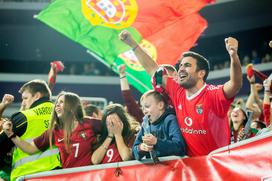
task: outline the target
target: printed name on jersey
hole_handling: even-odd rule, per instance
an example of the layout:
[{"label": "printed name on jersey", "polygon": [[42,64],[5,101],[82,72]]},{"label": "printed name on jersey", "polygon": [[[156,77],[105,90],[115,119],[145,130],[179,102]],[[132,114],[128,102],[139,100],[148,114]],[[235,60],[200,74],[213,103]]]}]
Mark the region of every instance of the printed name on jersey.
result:
[{"label": "printed name on jersey", "polygon": [[34,109],[33,108],[33,112],[37,115],[51,115],[52,111],[52,107],[43,107]]},{"label": "printed name on jersey", "polygon": [[207,90],[211,91],[212,90],[216,90],[220,89],[223,85],[219,85],[217,86],[213,85],[209,85],[207,88]]},{"label": "printed name on jersey", "polygon": [[49,128],[49,120],[44,120],[44,122],[45,128]]}]

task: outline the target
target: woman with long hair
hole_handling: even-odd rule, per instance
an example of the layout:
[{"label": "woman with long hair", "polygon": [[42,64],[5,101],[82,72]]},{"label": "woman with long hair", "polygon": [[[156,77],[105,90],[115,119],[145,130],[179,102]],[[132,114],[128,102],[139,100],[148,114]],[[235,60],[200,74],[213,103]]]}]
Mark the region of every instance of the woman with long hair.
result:
[{"label": "woman with long hair", "polygon": [[97,148],[94,152],[92,156],[92,163],[95,164],[106,163],[110,163],[129,160],[132,158],[131,147],[134,141],[135,137],[133,132],[130,126],[130,117],[121,104],[111,104],[106,107],[103,114],[102,121],[101,130],[101,134],[98,139],[98,143]]},{"label": "woman with long hair", "polygon": [[242,135],[242,132],[246,124],[247,120],[247,116],[245,111],[239,106],[237,106],[232,110],[230,115],[231,125],[231,143],[235,143],[239,141],[240,141],[240,135]]},{"label": "woman with long hair", "polygon": [[[98,129],[93,125],[93,121],[88,117],[84,117],[84,111],[79,97],[77,94],[70,92],[61,92],[57,97],[56,101],[50,122],[50,125],[48,130],[38,137],[34,139],[32,143],[29,143],[20,139],[18,136],[11,139],[20,149],[29,154],[34,154],[39,151],[43,151],[50,147],[56,146],[60,152],[62,167],[66,168],[82,166],[91,165],[91,160],[92,148],[93,144],[96,140],[96,134],[98,133]],[[12,123],[5,123],[4,131],[8,134],[12,134]],[[41,110],[40,115],[44,111],[52,111],[50,110]]]}]

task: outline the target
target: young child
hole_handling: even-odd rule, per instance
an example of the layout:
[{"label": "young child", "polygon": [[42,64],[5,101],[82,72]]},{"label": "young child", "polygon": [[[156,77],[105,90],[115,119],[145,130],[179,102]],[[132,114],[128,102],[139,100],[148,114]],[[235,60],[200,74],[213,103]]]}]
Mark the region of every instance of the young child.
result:
[{"label": "young child", "polygon": [[167,102],[162,95],[154,90],[150,90],[143,94],[140,100],[145,118],[148,118],[148,123],[149,125],[147,129],[144,121],[141,129],[134,143],[133,148],[133,155],[135,159],[140,160],[144,157],[149,158],[151,157],[150,154],[152,151],[156,157],[165,156],[176,155],[181,156],[185,155],[185,143],[180,131],[174,111],[167,109]]}]

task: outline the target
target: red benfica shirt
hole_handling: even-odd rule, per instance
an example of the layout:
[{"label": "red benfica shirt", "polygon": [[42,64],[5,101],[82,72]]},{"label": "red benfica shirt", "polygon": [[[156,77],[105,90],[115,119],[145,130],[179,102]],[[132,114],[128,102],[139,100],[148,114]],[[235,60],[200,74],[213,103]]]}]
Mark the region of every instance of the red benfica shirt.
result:
[{"label": "red benfica shirt", "polygon": [[227,112],[234,98],[227,100],[224,95],[223,90],[223,85],[216,86],[212,85],[205,85],[196,93],[189,98],[186,94],[186,90],[180,86],[177,82],[170,78],[168,78],[166,87],[166,91],[172,101],[175,108],[176,113],[181,131],[187,145],[187,156],[196,156],[207,155],[212,151],[216,149],[229,144],[230,140],[230,130],[227,116]]},{"label": "red benfica shirt", "polygon": [[[95,134],[99,131],[95,128],[93,119],[85,118],[83,124],[79,124],[73,132],[70,138],[70,152],[67,152],[65,148],[64,139],[63,140],[64,136],[63,130],[60,129],[56,130],[58,129],[53,130],[54,146],[55,144],[58,148],[60,153],[61,158],[62,168],[67,168],[91,165],[91,161],[92,147],[96,139]],[[46,131],[40,136],[34,139],[34,142],[38,149],[43,151],[44,150],[49,147],[49,131]]]}]

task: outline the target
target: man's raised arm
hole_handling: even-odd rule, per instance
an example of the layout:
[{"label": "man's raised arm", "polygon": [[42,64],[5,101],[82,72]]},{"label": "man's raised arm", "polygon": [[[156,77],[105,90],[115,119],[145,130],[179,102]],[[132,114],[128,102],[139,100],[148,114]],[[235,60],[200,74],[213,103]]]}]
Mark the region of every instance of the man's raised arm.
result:
[{"label": "man's raised arm", "polygon": [[226,98],[228,98],[229,99],[235,96],[239,91],[242,86],[242,73],[241,66],[238,54],[237,55],[238,45],[238,41],[235,39],[231,37],[225,39],[226,48],[230,56],[231,61],[230,64],[230,80],[224,84],[224,90],[223,88]]},{"label": "man's raised arm", "polygon": [[129,32],[125,30],[126,31],[122,31],[119,36],[120,40],[124,42],[126,44],[131,47],[138,59],[140,63],[144,68],[149,75],[152,76],[153,76],[155,72],[159,67],[153,59],[140,47],[138,43],[134,40]]}]

